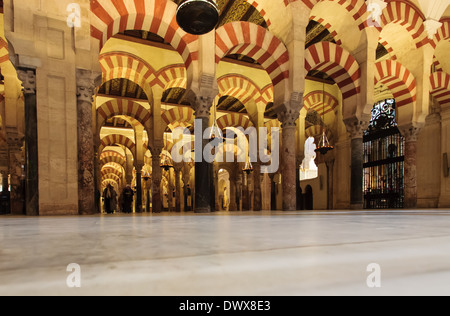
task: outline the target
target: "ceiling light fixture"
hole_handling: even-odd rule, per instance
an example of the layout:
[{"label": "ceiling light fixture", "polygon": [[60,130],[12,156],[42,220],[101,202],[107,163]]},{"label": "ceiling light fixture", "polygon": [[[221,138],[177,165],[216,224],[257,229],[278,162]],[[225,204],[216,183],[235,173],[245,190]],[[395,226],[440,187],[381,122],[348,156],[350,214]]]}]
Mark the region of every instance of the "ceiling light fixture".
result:
[{"label": "ceiling light fixture", "polygon": [[219,21],[219,10],[215,0],[183,0],[179,5],[177,11],[177,16],[176,16],[178,25],[187,33],[195,35],[202,35],[211,32],[217,25]]}]

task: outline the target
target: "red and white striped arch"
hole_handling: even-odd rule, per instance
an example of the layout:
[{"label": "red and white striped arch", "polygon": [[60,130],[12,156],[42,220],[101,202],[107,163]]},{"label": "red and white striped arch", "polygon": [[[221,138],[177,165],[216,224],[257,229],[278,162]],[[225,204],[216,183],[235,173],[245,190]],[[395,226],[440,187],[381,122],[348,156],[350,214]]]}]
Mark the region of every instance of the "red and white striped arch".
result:
[{"label": "red and white striped arch", "polygon": [[122,155],[117,152],[113,151],[104,151],[100,156],[100,165],[102,166],[109,163],[115,163],[120,165],[123,167],[127,166],[126,165],[126,158]]},{"label": "red and white striped arch", "polygon": [[0,65],[8,61],[9,61],[9,57],[8,44],[4,39],[0,37]]},{"label": "red and white striped arch", "polygon": [[443,41],[449,41],[450,39],[450,18],[445,18],[440,21],[442,24],[441,28],[439,28],[433,40],[429,41],[433,48],[436,48],[439,43]]},{"label": "red and white striped arch", "polygon": [[189,107],[175,107],[171,109],[163,112],[161,117],[164,124],[164,127],[168,126],[172,130],[178,127],[185,127],[189,125],[193,125],[195,118],[193,109]]},{"label": "red and white striped arch", "polygon": [[103,75],[103,83],[114,79],[121,78],[127,79],[139,85],[145,92],[150,101],[151,100],[152,94],[151,87],[156,85],[164,87],[159,79],[155,71],[147,62],[135,55],[115,52],[113,53],[102,54],[99,59],[99,60]]},{"label": "red and white striped arch", "polygon": [[409,70],[399,63],[391,60],[387,60],[376,63],[375,84],[381,83],[389,88],[393,94],[396,101],[397,108],[407,105],[415,103],[417,93],[416,80]]},{"label": "red and white striped arch", "polygon": [[317,70],[325,73],[330,76],[334,80],[341,90],[344,99],[348,98],[357,94],[360,92],[360,79],[361,75],[360,68],[356,60],[345,50],[341,47],[331,42],[321,42],[309,47],[306,53],[305,60],[305,65],[306,71]]},{"label": "red and white striped arch", "polygon": [[218,79],[219,94],[219,98],[226,96],[230,96],[235,98],[245,105],[252,99],[256,102],[261,99],[261,94],[260,90],[253,81],[246,77],[239,75],[233,74],[231,75],[225,75]]},{"label": "red and white striped arch", "polygon": [[314,6],[320,2],[327,1],[333,1],[338,3],[346,9],[352,16],[355,21],[357,21],[365,16],[367,12],[367,8],[366,4],[364,0],[284,0],[285,6],[298,1],[302,1],[305,5],[305,6],[311,10],[315,7]]},{"label": "red and white striped arch", "polygon": [[172,65],[168,67],[162,69],[158,71],[157,76],[160,82],[161,87],[166,90],[173,88],[182,88],[186,89],[187,85],[187,77],[186,70],[185,66],[180,64],[181,65]]},{"label": "red and white striped arch", "polygon": [[311,16],[310,19],[319,23],[325,27],[330,33],[330,34],[335,40],[337,45],[341,46],[342,44],[342,42],[338,35],[337,31],[334,29],[330,23],[326,23],[326,21],[322,18],[317,17],[315,16]]},{"label": "red and white striped arch", "polygon": [[176,16],[177,4],[172,1],[166,0],[96,0],[91,2],[91,36],[100,41],[100,48],[113,36],[120,32],[127,30],[141,30],[150,32],[158,35],[163,38],[175,48],[182,57],[188,73],[192,75],[192,63],[198,60],[198,36],[188,34],[179,27],[176,21]]},{"label": "red and white striped arch", "polygon": [[442,72],[436,72],[431,75],[430,80],[431,88],[430,92],[434,99],[442,106],[440,107],[446,106],[450,106],[450,75],[446,73]]},{"label": "red and white striped arch", "polygon": [[325,104],[325,114],[338,111],[339,102],[334,96],[327,92],[325,94],[321,91],[313,91],[304,97],[304,106],[306,110],[314,110],[319,113],[322,113],[323,109],[323,104]]},{"label": "red and white striped arch", "polygon": [[443,70],[442,66],[439,61],[435,55],[433,55],[433,66],[434,66],[436,71],[438,72],[442,72]]},{"label": "red and white striped arch", "polygon": [[102,175],[102,182],[109,180],[116,182],[118,185],[121,181],[121,178],[115,174],[110,173],[108,174]]},{"label": "red and white striped arch", "polygon": [[135,144],[133,140],[123,135],[116,134],[113,134],[106,136],[101,140],[101,144],[99,150],[101,154],[105,148],[111,146],[119,145],[129,149],[133,155],[134,157],[135,153]]},{"label": "red and white striped arch", "polygon": [[216,63],[218,64],[224,56],[231,54],[239,54],[248,56],[259,62],[269,75],[274,86],[284,83],[289,77],[289,52],[283,43],[266,29],[255,24],[247,22],[235,22],[228,23],[216,30]]},{"label": "red and white striped arch", "polygon": [[248,128],[253,126],[253,123],[249,120],[250,119],[242,114],[234,113],[230,113],[219,118],[217,121],[218,126],[222,131],[229,127],[241,127],[245,130]]},{"label": "red and white striped arch", "polygon": [[113,167],[107,166],[106,166],[101,169],[101,175],[103,176],[109,174],[114,174],[118,176],[120,178],[122,178],[123,174],[124,173],[120,170]]},{"label": "red and white striped arch", "polygon": [[117,98],[106,102],[97,109],[97,125],[98,131],[102,128],[106,121],[111,118],[117,116],[128,116],[134,119],[144,126],[147,130],[150,126],[151,113],[140,104],[129,100]]},{"label": "red and white striped arch", "polygon": [[257,104],[261,102],[267,105],[268,104],[272,102],[274,102],[274,89],[272,84],[270,84],[262,89],[260,99],[257,100]]},{"label": "red and white striped arch", "polygon": [[405,27],[410,34],[418,48],[424,44],[420,44],[427,41],[427,33],[424,26],[425,17],[419,9],[409,2],[402,0],[397,0],[388,2],[387,6],[383,13],[381,17],[381,28],[382,28],[391,23],[397,23]]},{"label": "red and white striped arch", "polygon": [[[312,137],[317,137],[322,136],[323,132],[323,127],[319,125],[315,125],[305,129],[305,135],[307,138]],[[326,132],[328,139],[330,139],[332,138],[332,134],[331,129],[327,128],[326,131]]]},{"label": "red and white striped arch", "polygon": [[109,185],[110,185],[117,188],[118,184],[115,180],[111,179],[103,179],[102,182],[102,186],[103,190],[105,188]]}]

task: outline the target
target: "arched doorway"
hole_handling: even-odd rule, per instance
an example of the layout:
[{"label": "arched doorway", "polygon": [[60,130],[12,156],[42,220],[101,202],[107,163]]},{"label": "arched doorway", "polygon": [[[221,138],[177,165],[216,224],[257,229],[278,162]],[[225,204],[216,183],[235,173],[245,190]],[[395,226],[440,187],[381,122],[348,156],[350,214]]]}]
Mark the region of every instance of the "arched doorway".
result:
[{"label": "arched doorway", "polygon": [[395,120],[396,104],[394,99],[389,99],[380,102],[373,107],[372,114],[372,118],[369,127],[364,136],[364,205],[366,209],[398,209],[404,207],[404,172],[405,150],[405,140],[398,128]]}]

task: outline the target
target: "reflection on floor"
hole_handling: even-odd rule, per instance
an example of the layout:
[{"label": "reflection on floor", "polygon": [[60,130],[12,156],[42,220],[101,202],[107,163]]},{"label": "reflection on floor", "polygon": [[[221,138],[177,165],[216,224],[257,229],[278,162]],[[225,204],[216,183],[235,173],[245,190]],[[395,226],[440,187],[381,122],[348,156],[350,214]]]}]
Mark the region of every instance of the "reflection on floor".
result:
[{"label": "reflection on floor", "polygon": [[[0,216],[0,295],[91,295],[316,295],[381,295],[450,294],[450,211],[444,210],[417,211],[397,211],[351,212],[347,211],[287,213],[278,212],[246,213],[218,213],[211,215],[152,215],[79,217],[24,218]],[[69,288],[66,281],[74,270],[66,271],[71,262],[80,266],[81,288]],[[368,284],[381,281],[381,288],[368,288]],[[367,269],[372,262],[380,267],[381,271]]]}]

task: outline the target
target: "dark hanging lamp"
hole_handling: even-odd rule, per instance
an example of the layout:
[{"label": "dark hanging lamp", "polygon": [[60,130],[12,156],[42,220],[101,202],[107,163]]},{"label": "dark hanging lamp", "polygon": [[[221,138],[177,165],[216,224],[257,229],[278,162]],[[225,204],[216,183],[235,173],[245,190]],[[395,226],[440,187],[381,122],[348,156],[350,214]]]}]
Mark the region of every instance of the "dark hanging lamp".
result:
[{"label": "dark hanging lamp", "polygon": [[167,172],[168,171],[172,168],[173,168],[173,166],[170,161],[168,157],[165,155],[163,155],[163,159],[161,164],[161,168]]},{"label": "dark hanging lamp", "polygon": [[[167,172],[168,171],[172,168],[173,168],[173,166],[169,158],[164,154],[162,155],[162,160],[160,166],[161,168]],[[165,143],[163,143],[167,146],[168,143],[167,132],[164,132]],[[165,104],[165,112],[167,112],[167,104]]]},{"label": "dark hanging lamp", "polygon": [[201,35],[209,33],[217,26],[219,19],[219,10],[215,0],[183,0],[179,5],[177,11],[177,23],[187,33],[195,35]]},{"label": "dark hanging lamp", "polygon": [[323,123],[324,125],[322,129],[322,136],[317,148],[315,151],[317,153],[321,153],[319,154],[326,155],[330,150],[331,152],[334,148],[335,147],[331,146],[325,131],[325,82],[323,85]]},{"label": "dark hanging lamp", "polygon": [[218,125],[217,118],[217,107],[216,100],[214,100],[214,120],[213,124],[211,128],[211,132],[209,137],[210,141],[217,139],[215,138],[222,139],[224,138],[222,132],[219,127]]}]

